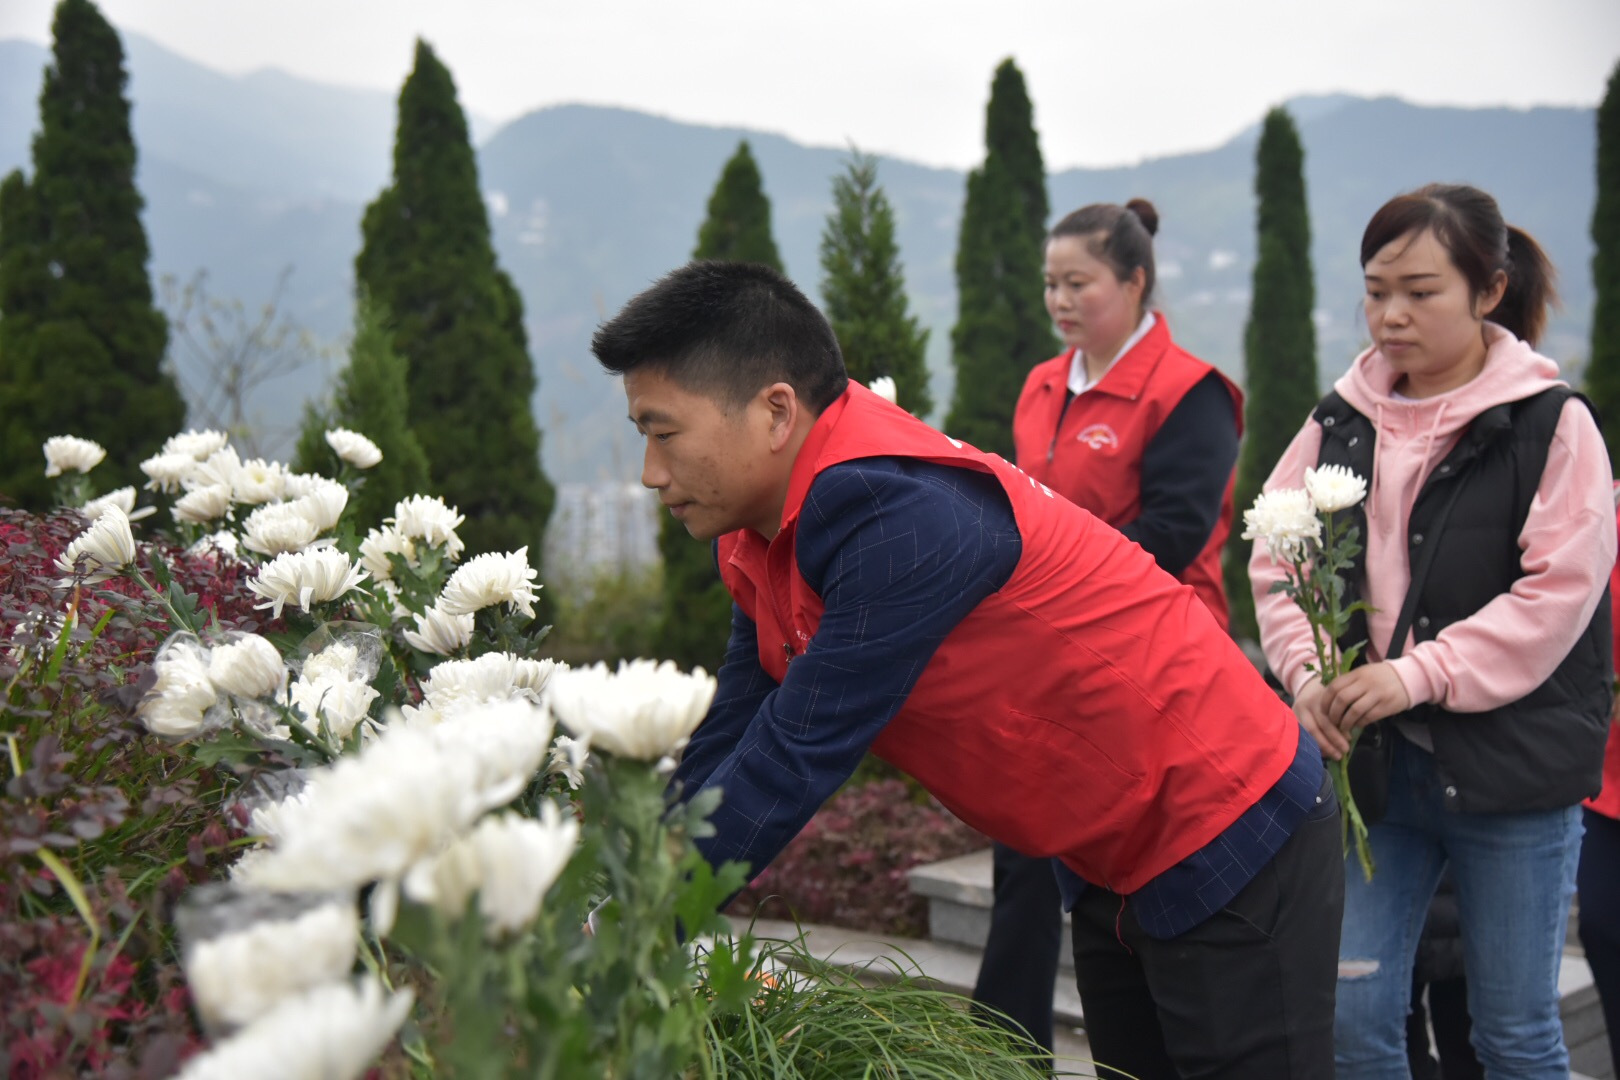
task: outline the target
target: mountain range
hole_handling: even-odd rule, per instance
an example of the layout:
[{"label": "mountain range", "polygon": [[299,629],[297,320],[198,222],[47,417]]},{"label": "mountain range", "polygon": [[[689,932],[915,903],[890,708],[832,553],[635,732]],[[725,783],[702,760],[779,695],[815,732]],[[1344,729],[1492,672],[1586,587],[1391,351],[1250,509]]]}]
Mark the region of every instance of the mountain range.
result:
[{"label": "mountain range", "polygon": [[[740,139],[750,140],[773,205],[774,231],[789,273],[814,295],[819,282],[818,243],[848,148],[809,147],[771,133],[690,124],[624,109],[560,104],[498,126],[470,117],[497,251],[525,299],[547,470],[560,481],[634,478],[640,454],[616,388],[595,366],[587,347],[592,328],[638,290],[691,255],[711,187]],[[316,83],[271,70],[238,77],[213,71],[136,34],[124,34],[154,280],[182,282],[203,271],[212,296],[240,299],[250,312],[265,302],[290,267],[279,309],[318,337],[335,342],[347,333],[362,209],[390,179],[395,98],[388,93]],[[1496,194],[1508,219],[1537,235],[1562,273],[1563,310],[1554,319],[1543,350],[1578,372],[1591,322],[1589,221],[1595,196],[1593,111],[1585,108],[1462,109],[1335,95],[1288,101],[1304,142],[1313,239],[1320,366],[1325,383],[1341,371],[1361,344],[1359,238],[1368,216],[1390,195],[1432,180],[1472,182]],[[1150,198],[1162,215],[1157,247],[1162,308],[1183,345],[1240,378],[1254,244],[1252,179],[1257,123],[1218,147],[1115,168],[1059,170],[1048,176],[1051,204],[1058,215],[1088,202]],[[950,399],[949,330],[954,317],[953,260],[965,180],[963,172],[881,157],[878,176],[893,204],[912,309],[931,330],[929,360],[936,402]],[[0,40],[0,172],[27,168],[46,48],[33,42]],[[263,384],[248,405],[271,446],[286,451],[304,399],[323,391],[331,359]],[[195,361],[176,350],[181,376],[195,379]]]}]

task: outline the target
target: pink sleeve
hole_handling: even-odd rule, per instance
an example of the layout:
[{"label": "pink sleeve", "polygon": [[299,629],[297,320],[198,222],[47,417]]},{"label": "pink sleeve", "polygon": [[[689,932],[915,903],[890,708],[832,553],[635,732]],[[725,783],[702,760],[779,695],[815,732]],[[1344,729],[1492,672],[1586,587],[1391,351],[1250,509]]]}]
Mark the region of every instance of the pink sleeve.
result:
[{"label": "pink sleeve", "polygon": [[[1270,593],[1271,585],[1284,577],[1281,567],[1272,563],[1265,541],[1255,541],[1250,559],[1249,571],[1262,647],[1272,671],[1290,694],[1296,695],[1313,676],[1305,667],[1307,662],[1314,663],[1316,655],[1309,623],[1295,602],[1282,593]],[[1321,443],[1321,427],[1311,418],[1294,438],[1263,487],[1266,491],[1303,487],[1304,470],[1317,464]]]},{"label": "pink sleeve", "polygon": [[1586,406],[1572,398],[1562,412],[1539,485],[1519,539],[1523,577],[1473,615],[1446,628],[1435,639],[1417,645],[1391,664],[1415,704],[1434,702],[1453,712],[1482,712],[1516,701],[1543,683],[1564,658],[1589,623],[1608,583],[1616,558],[1616,523],[1610,464],[1601,435]]}]

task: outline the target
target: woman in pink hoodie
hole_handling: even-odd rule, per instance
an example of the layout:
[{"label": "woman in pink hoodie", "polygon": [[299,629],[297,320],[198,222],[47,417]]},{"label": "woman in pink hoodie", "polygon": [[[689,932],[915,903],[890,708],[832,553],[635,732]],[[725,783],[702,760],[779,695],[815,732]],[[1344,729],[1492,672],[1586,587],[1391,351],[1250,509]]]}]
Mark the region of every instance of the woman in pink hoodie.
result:
[{"label": "woman in pink hoodie", "polygon": [[1552,267],[1530,236],[1506,225],[1493,198],[1471,187],[1432,185],[1391,200],[1374,215],[1361,242],[1367,325],[1373,342],[1317,408],[1268,479],[1267,489],[1300,487],[1307,466],[1345,464],[1367,479],[1370,493],[1358,513],[1366,550],[1347,587],[1374,609],[1346,634],[1345,645],[1366,641],[1362,664],[1324,688],[1306,666],[1314,658],[1309,627],[1290,599],[1269,589],[1282,576],[1259,544],[1249,564],[1266,657],[1325,756],[1342,757],[1353,730],[1377,724],[1362,740],[1387,747],[1389,785],[1381,817],[1369,827],[1377,874],[1348,873],[1335,1028],[1339,1080],[1409,1077],[1404,1042],[1415,946],[1436,884],[1448,865],[1456,882],[1476,1052],[1492,1078],[1567,1077],[1556,981],[1581,837],[1580,802],[1599,788],[1612,678],[1607,581],[1617,553],[1610,463],[1588,406],[1557,379],[1557,364],[1533,351],[1552,295]]}]

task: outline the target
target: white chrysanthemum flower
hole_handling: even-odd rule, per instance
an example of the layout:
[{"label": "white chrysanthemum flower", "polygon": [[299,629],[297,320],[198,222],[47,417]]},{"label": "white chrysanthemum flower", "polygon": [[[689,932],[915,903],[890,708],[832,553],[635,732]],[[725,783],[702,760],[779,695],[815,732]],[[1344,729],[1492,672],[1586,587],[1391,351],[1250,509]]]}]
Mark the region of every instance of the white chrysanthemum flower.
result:
[{"label": "white chrysanthemum flower", "polygon": [[312,678],[301,676],[289,688],[289,700],[307,719],[313,730],[324,720],[326,728],[339,740],[346,740],[358,724],[367,717],[372,703],[380,693],[364,681],[339,678]]},{"label": "white chrysanthemum flower", "polygon": [[191,470],[182,480],[182,486],[187,490],[223,484],[234,489],[242,464],[236,450],[228,445],[209,455],[202,463],[193,462]]},{"label": "white chrysanthemum flower", "polygon": [[223,530],[201,538],[186,551],[190,556],[216,558],[222,555],[235,560],[238,556],[238,541],[233,533]]},{"label": "white chrysanthemum flower", "polygon": [[467,712],[452,725],[428,728],[391,723],[356,755],[346,755],[327,767],[311,771],[297,800],[284,800],[276,812],[274,845],[242,877],[248,886],[276,891],[350,888],[381,880],[397,880],[415,863],[446,848],[481,815],[514,799],[538,770],[548,749],[552,726],[544,710],[528,703],[505,703]]},{"label": "white chrysanthemum flower", "polygon": [[281,463],[256,458],[241,463],[232,481],[234,501],[254,505],[276,501],[284,498],[286,470]]},{"label": "white chrysanthemum flower", "polygon": [[1330,465],[1317,468],[1306,468],[1304,476],[1304,484],[1317,511],[1323,513],[1333,513],[1355,506],[1365,497],[1367,488],[1366,481],[1346,466]]},{"label": "white chrysanthemum flower", "polygon": [[258,575],[248,580],[248,588],[264,600],[255,609],[272,608],[272,617],[280,617],[283,605],[290,603],[308,612],[314,604],[336,600],[366,578],[365,572],[340,551],[331,548],[281,554],[259,568]]},{"label": "white chrysanthemum flower", "polygon": [[172,637],[160,650],[153,664],[156,681],[139,707],[138,714],[149,730],[158,735],[181,738],[188,737],[204,729],[207,723],[207,714],[217,703],[218,693],[209,676],[209,651],[188,633]]},{"label": "white chrysanthemum flower", "polygon": [[238,931],[224,933],[196,943],[185,949],[184,966],[187,983],[204,1023],[210,1026],[238,1027],[251,1024],[287,998],[345,978],[352,972],[357,953],[359,919],[353,902],[335,901],[319,905],[288,919],[261,919]]},{"label": "white chrysanthemum flower", "polygon": [[156,512],[156,507],[135,508],[136,492],[132,486],[125,486],[88,501],[80,509],[87,519],[95,521],[108,506],[116,506],[132,521],[140,520]]},{"label": "white chrysanthemum flower", "polygon": [[434,667],[422,684],[425,705],[435,710],[441,717],[456,713],[469,706],[519,699],[537,703],[541,702],[541,693],[555,666],[553,661],[522,658],[503,652],[491,652],[472,659],[443,661]]},{"label": "white chrysanthemum flower", "polygon": [[163,446],[162,454],[186,454],[198,462],[204,462],[215,453],[227,446],[230,437],[224,432],[213,430],[200,431],[193,429],[170,437]]},{"label": "white chrysanthemum flower", "polygon": [[393,525],[402,536],[423,541],[426,545],[443,547],[447,558],[457,560],[465,546],[454,531],[464,520],[464,516],[448,505],[440,497],[417,494],[397,502],[394,517],[384,519],[385,523]]},{"label": "white chrysanthemum flower", "polygon": [[392,567],[388,555],[395,554],[401,555],[409,566],[416,566],[416,551],[414,541],[400,532],[395,526],[385,526],[381,529],[371,528],[366,538],[361,542],[359,550],[362,564],[376,581],[388,581],[392,579]]},{"label": "white chrysanthemum flower", "polygon": [[868,385],[868,389],[881,398],[892,404],[897,404],[897,388],[893,378],[885,375],[873,379]]},{"label": "white chrysanthemum flower", "polygon": [[460,918],[474,892],[490,938],[522,930],[534,920],[544,896],[575,851],[579,825],[572,815],[563,816],[554,802],[544,802],[539,821],[511,813],[487,816],[468,834],[437,855],[414,865],[404,879],[404,893],[413,900],[430,905],[451,918]]},{"label": "white chrysanthemum flower", "polygon": [[198,469],[198,463],[192,455],[181,453],[160,453],[141,462],[140,468],[150,478],[144,486],[146,490],[173,493],[179,491]]},{"label": "white chrysanthemum flower", "polygon": [[387,996],[377,979],[368,976],[355,985],[344,982],[323,985],[283,1001],[252,1024],[187,1063],[176,1080],[357,1080],[368,1072],[404,1022],[414,997],[408,988]]},{"label": "white chrysanthemum flower", "polygon": [[437,605],[448,614],[469,614],[481,609],[503,603],[531,618],[535,615],[533,604],[537,597],[534,581],[539,573],[527,564],[527,546],[511,553],[489,553],[477,556],[457,570],[445,584]]},{"label": "white chrysanthemum flower", "polygon": [[127,514],[115,504],[108,504],[86,530],[73,540],[57,559],[56,567],[64,576],[63,585],[71,583],[76,565],[83,559],[84,583],[98,583],[116,575],[119,570],[133,562],[137,553]]},{"label": "white chrysanthemum flower", "polygon": [[227,642],[214,647],[209,658],[208,674],[215,687],[242,698],[255,699],[274,696],[286,682],[286,666],[280,653],[272,643],[257,634],[232,631]]},{"label": "white chrysanthemum flower", "polygon": [[360,469],[368,469],[379,463],[384,455],[374,442],[362,434],[343,428],[334,428],[325,433],[326,441],[340,459]]},{"label": "white chrysanthemum flower", "polygon": [[375,672],[362,666],[359,646],[351,641],[337,641],[304,658],[300,670],[301,677],[314,681],[368,679]]},{"label": "white chrysanthemum flower", "polygon": [[554,715],[575,735],[588,739],[592,748],[639,760],[656,761],[681,749],[705,715],[715,692],[716,681],[699,666],[688,676],[671,663],[640,659],[619,665],[617,672],[611,672],[602,664],[557,671],[551,678],[547,695]]},{"label": "white chrysanthemum flower", "polygon": [[415,616],[415,629],[403,630],[403,637],[410,646],[423,652],[443,656],[447,656],[466,647],[471,640],[475,621],[473,615],[448,615],[434,606]]},{"label": "white chrysanthemum flower", "polygon": [[46,461],[45,477],[55,477],[69,471],[87,473],[106,457],[105,449],[93,441],[73,436],[54,436],[47,439],[42,447]]},{"label": "white chrysanthemum flower", "polygon": [[548,759],[547,772],[552,775],[561,776],[569,789],[578,790],[583,784],[583,767],[590,751],[588,741],[584,739],[574,739],[567,736],[557,736],[554,741]]},{"label": "white chrysanthemum flower", "polygon": [[341,483],[322,477],[316,477],[307,491],[287,504],[313,524],[318,532],[326,532],[336,527],[347,505],[349,492]]},{"label": "white chrysanthemum flower", "polygon": [[229,484],[214,484],[191,490],[175,501],[172,512],[176,522],[203,524],[223,517],[230,507],[232,490]]},{"label": "white chrysanthemum flower", "polygon": [[271,503],[258,507],[249,514],[243,526],[242,546],[251,551],[272,556],[304,550],[314,541],[319,531],[313,521],[293,503]]},{"label": "white chrysanthemum flower", "polygon": [[1283,489],[1260,493],[1252,507],[1244,512],[1245,529],[1240,539],[1266,541],[1273,562],[1295,561],[1303,555],[1308,542],[1320,542],[1322,524],[1308,492],[1303,489]]}]

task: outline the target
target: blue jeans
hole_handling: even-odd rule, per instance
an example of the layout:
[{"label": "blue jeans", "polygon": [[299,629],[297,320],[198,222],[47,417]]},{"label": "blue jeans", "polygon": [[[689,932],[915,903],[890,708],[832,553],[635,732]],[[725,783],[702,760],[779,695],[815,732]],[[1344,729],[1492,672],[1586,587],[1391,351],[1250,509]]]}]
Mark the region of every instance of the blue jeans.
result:
[{"label": "blue jeans", "polygon": [[1369,884],[1352,858],[1348,862],[1334,1034],[1338,1080],[1409,1080],[1405,1035],[1415,949],[1442,870],[1449,865],[1457,887],[1473,1045],[1489,1080],[1567,1080],[1569,1067],[1559,1011],[1557,981],[1582,834],[1580,807],[1518,813],[1474,814],[1445,811],[1433,755],[1396,736],[1388,813],[1368,830],[1377,872]]}]

